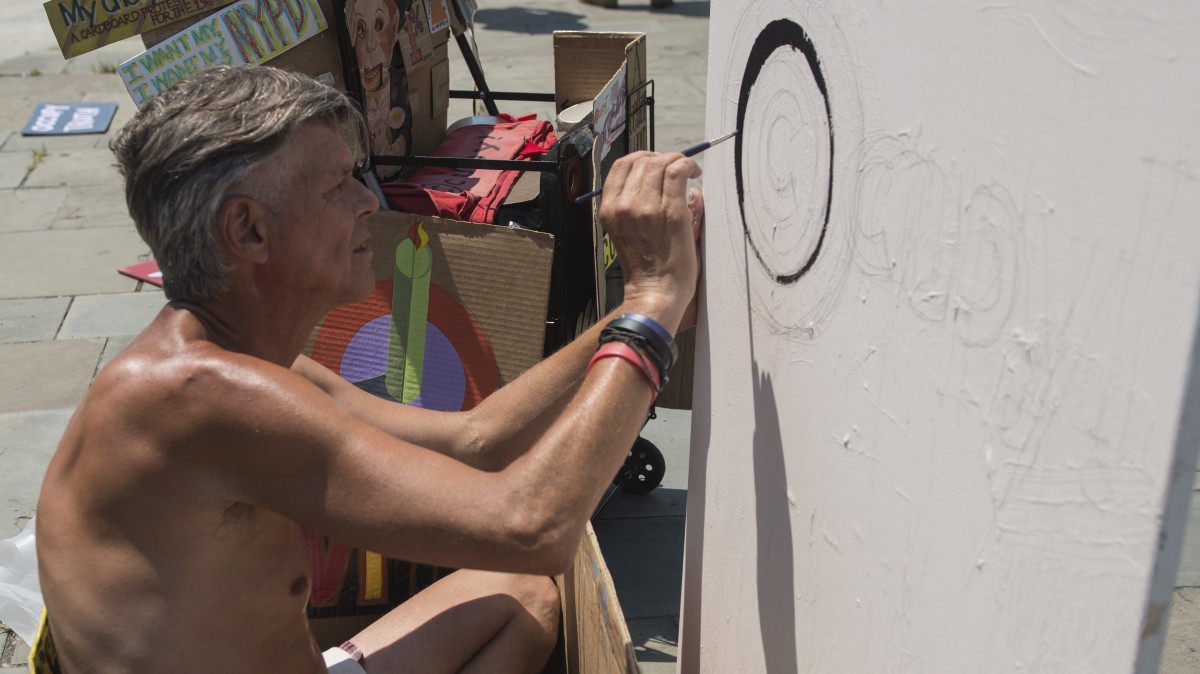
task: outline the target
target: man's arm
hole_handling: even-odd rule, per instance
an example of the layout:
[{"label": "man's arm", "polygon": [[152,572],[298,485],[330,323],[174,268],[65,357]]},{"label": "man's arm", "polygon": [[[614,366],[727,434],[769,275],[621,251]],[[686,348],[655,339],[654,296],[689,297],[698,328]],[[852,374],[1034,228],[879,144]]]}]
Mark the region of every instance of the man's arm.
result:
[{"label": "man's arm", "polygon": [[[526,452],[562,411],[583,382],[585,366],[596,348],[601,330],[615,315],[635,310],[622,304],[571,342],[481,402],[476,408],[464,413],[452,413],[424,410],[382,399],[357,388],[306,356],[300,356],[291,369],[316,384],[352,415],[394,436],[447,455],[483,470],[500,470]],[[688,201],[688,211],[694,239],[699,236],[704,214],[703,198],[699,190],[693,190]],[[690,328],[694,322],[693,305],[685,314],[679,329]]]},{"label": "man's arm", "polygon": [[[643,371],[618,358],[601,359],[588,373],[534,373],[532,388],[539,388],[536,377],[580,377],[581,383],[530,448],[500,472],[486,472],[391,436],[347,413],[316,387],[293,372],[246,357],[232,355],[198,366],[181,389],[203,404],[188,404],[189,415],[171,422],[176,436],[160,439],[196,480],[211,481],[221,499],[251,503],[272,510],[341,540],[389,555],[433,564],[526,572],[557,573],[570,564],[585,522],[639,432],[652,396]],[[621,309],[648,315],[674,333],[697,286],[698,264],[691,218],[686,205],[686,179],[699,174],[695,164],[679,155],[636,154],[618,161],[609,175],[603,215],[626,269],[626,299]],[[592,348],[581,342],[557,361],[565,365]]]},{"label": "man's arm", "polygon": [[462,413],[430,410],[383,399],[360,389],[307,356],[301,355],[293,363],[291,370],[313,383],[324,392],[344,411],[392,436],[446,455],[478,468],[487,468],[486,456],[480,451],[481,443],[470,427],[468,416]]},{"label": "man's arm", "polygon": [[319,387],[349,414],[393,436],[446,455],[479,469],[493,471],[502,469],[530,448],[536,439],[562,411],[583,382],[587,361],[595,351],[601,328],[617,313],[631,310],[622,306],[564,347],[485,399],[474,409],[464,412],[444,412],[424,409],[387,400],[363,391],[305,355],[298,357],[291,369]]}]

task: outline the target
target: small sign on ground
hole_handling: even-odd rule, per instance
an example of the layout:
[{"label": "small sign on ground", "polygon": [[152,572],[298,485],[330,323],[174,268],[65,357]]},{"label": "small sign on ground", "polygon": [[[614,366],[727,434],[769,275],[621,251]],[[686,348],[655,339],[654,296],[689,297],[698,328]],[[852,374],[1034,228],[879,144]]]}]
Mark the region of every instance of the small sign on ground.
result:
[{"label": "small sign on ground", "polygon": [[28,122],[22,130],[22,135],[53,135],[98,134],[104,133],[108,130],[117,108],[117,103],[39,103]]}]

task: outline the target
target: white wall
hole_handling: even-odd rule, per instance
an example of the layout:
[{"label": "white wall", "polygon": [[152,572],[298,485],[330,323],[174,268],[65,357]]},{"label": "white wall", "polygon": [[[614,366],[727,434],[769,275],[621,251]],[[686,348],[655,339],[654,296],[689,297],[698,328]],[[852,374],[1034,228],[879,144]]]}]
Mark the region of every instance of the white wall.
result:
[{"label": "white wall", "polygon": [[[706,291],[695,402],[681,653],[684,672],[1131,672],[1142,649],[1141,671],[1154,671],[1197,447],[1196,397],[1185,421],[1183,395],[1193,373],[1200,279],[1200,3],[1183,1],[899,2],[712,0],[707,136],[735,129],[740,106],[745,112],[741,139],[706,153]],[[753,46],[776,19],[783,42],[760,38],[770,56],[741,101]],[[811,41],[827,95],[803,52],[796,28]],[[739,155],[745,208],[737,202]]]}]

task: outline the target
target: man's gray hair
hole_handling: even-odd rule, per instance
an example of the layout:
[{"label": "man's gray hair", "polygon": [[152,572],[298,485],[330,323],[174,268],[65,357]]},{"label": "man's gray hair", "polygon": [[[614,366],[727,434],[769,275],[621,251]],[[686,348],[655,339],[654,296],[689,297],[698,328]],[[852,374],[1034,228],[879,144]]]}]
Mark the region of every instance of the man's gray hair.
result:
[{"label": "man's gray hair", "polygon": [[222,255],[217,244],[215,226],[218,213],[231,188],[286,144],[297,126],[312,120],[352,131],[352,150],[361,152],[366,133],[365,120],[347,96],[307,76],[267,67],[239,68],[220,67],[204,70],[148,101],[110,144],[125,180],[126,202],[139,234],[151,248],[163,274],[164,288],[167,298],[194,302],[211,300],[228,288],[232,267]]}]

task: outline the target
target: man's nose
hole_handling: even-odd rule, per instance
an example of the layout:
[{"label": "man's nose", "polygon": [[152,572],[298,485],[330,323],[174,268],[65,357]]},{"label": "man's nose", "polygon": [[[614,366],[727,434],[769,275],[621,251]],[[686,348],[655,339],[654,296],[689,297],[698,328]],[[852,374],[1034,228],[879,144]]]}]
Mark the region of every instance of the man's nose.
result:
[{"label": "man's nose", "polygon": [[359,193],[359,207],[356,212],[363,217],[367,217],[376,212],[381,208],[381,204],[374,192],[361,182],[356,180],[355,183],[357,184]]}]

